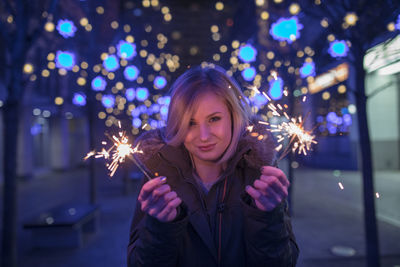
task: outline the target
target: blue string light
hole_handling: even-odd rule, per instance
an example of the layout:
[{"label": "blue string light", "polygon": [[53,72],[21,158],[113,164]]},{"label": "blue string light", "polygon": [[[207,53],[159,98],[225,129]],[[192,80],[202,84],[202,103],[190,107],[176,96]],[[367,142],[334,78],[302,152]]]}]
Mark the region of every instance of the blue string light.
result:
[{"label": "blue string light", "polygon": [[136,93],[136,99],[140,101],[144,101],[147,100],[148,96],[149,96],[149,92],[147,88],[146,88],[140,87],[142,88],[137,88]]},{"label": "blue string light", "polygon": [[256,60],[257,52],[257,51],[253,46],[249,45],[244,45],[246,46],[242,46],[239,50],[238,57],[244,62],[249,63],[247,62],[252,62]]},{"label": "blue string light", "polygon": [[62,68],[67,70],[71,70],[75,64],[75,56],[73,53],[64,51],[57,51],[56,56],[56,60],[55,58],[57,68]]},{"label": "blue string light", "polygon": [[278,100],[282,98],[283,92],[283,82],[282,78],[278,77],[277,79],[272,79],[269,83],[270,87],[269,92],[270,97],[274,100]]},{"label": "blue string light", "polygon": [[103,77],[99,76],[98,76],[94,78],[91,83],[92,89],[95,91],[104,91],[106,87],[107,83],[105,79]]},{"label": "blue string light", "polygon": [[74,105],[81,106],[85,106],[86,104],[86,95],[82,93],[74,93],[73,99],[72,101]]},{"label": "blue string light", "polygon": [[164,106],[166,105],[162,106],[161,106],[160,110],[160,114],[163,116],[167,116],[168,112],[168,106]]},{"label": "blue string light", "polygon": [[154,87],[158,89],[162,89],[166,86],[167,82],[167,81],[164,77],[160,76],[157,76],[154,81]]},{"label": "blue string light", "polygon": [[300,38],[300,31],[303,27],[303,25],[299,22],[297,16],[292,16],[294,17],[286,18],[281,18],[276,22],[272,24],[270,31],[270,33],[275,40],[282,41],[286,41],[289,43],[291,43],[297,39]]},{"label": "blue string light", "polygon": [[268,101],[268,100],[263,94],[259,94],[257,93],[251,100],[252,103],[259,108],[261,108],[261,106],[265,105]]},{"label": "blue string light", "polygon": [[136,80],[140,72],[138,68],[136,66],[132,65],[128,66],[127,66],[124,71],[124,76],[127,80],[132,81]]},{"label": "blue string light", "polygon": [[248,81],[252,81],[256,75],[256,69],[253,67],[247,67],[249,68],[245,68],[241,73],[242,77],[244,78],[244,80]]},{"label": "blue string light", "polygon": [[314,62],[304,62],[303,66],[300,69],[300,74],[301,78],[305,78],[309,76],[315,76],[315,66]]},{"label": "blue string light", "polygon": [[346,41],[342,40],[336,40],[332,42],[331,42],[328,50],[329,54],[333,57],[346,57],[348,53],[349,49],[348,45],[347,45]]},{"label": "blue string light", "polygon": [[136,45],[123,40],[122,40],[117,44],[118,56],[121,58],[129,60],[136,56],[137,55],[136,50]]},{"label": "blue string light", "polygon": [[114,55],[110,55],[112,56],[108,56],[104,59],[103,64],[104,68],[108,71],[112,72],[118,69],[119,67],[119,63],[117,57]]},{"label": "blue string light", "polygon": [[127,100],[129,101],[133,101],[135,99],[135,95],[136,93],[134,88],[130,88],[126,89],[125,95]]},{"label": "blue string light", "polygon": [[69,20],[59,20],[57,26],[57,30],[61,36],[62,35],[65,38],[73,37],[77,29],[76,28],[73,22]]},{"label": "blue string light", "polygon": [[134,118],[132,121],[132,125],[137,128],[141,127],[142,123],[141,119],[137,118]]},{"label": "blue string light", "polygon": [[114,107],[115,101],[115,99],[113,95],[103,95],[102,98],[102,103],[105,108],[110,108]]}]

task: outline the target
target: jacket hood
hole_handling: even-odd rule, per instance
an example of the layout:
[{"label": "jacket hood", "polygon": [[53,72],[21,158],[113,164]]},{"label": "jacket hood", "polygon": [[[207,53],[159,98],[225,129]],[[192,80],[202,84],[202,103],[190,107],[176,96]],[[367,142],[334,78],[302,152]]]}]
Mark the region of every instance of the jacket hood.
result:
[{"label": "jacket hood", "polygon": [[[258,169],[266,165],[272,165],[275,158],[275,149],[276,143],[271,133],[267,130],[266,126],[253,120],[253,124],[243,133],[240,139],[235,153],[230,161],[236,163],[243,159],[248,166],[254,168]],[[147,131],[135,140],[135,146],[139,144],[139,149],[143,151],[143,154],[135,154],[135,156],[146,168],[151,169],[151,167],[147,165],[155,155],[159,153],[163,154],[163,158],[178,166],[182,166],[182,162],[186,162],[190,164],[190,160],[189,153],[186,149],[183,144],[177,147],[166,144],[163,136],[164,128]]]}]

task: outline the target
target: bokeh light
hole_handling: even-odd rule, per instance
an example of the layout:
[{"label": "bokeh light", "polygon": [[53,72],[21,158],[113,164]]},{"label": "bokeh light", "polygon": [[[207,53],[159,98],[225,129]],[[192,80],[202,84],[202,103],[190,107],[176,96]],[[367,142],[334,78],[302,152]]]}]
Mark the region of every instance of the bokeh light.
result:
[{"label": "bokeh light", "polygon": [[329,54],[333,57],[346,57],[348,53],[349,49],[348,45],[347,45],[346,41],[342,40],[336,40],[332,42],[331,42],[328,50]]},{"label": "bokeh light", "polygon": [[95,91],[104,91],[107,85],[107,84],[106,80],[102,77],[100,76],[98,76],[94,78],[91,83],[92,89]]},{"label": "bokeh light", "polygon": [[127,66],[124,71],[124,76],[126,80],[132,81],[136,80],[140,72],[138,68],[136,66],[132,65],[128,66]]},{"label": "bokeh light", "polygon": [[154,87],[158,89],[162,89],[166,86],[167,82],[168,81],[164,78],[166,77],[161,76],[157,76],[154,80]]},{"label": "bokeh light", "polygon": [[282,98],[283,92],[283,82],[282,78],[278,77],[276,79],[272,79],[269,83],[270,88],[269,89],[269,96],[274,100],[278,100]]},{"label": "bokeh light", "polygon": [[75,56],[73,53],[65,51],[57,51],[55,60],[56,62],[56,67],[58,68],[62,68],[67,70],[71,70],[75,64]]},{"label": "bokeh light", "polygon": [[61,36],[62,35],[65,38],[73,37],[74,36],[77,29],[76,28],[73,22],[69,20],[59,20],[57,26],[57,30]]},{"label": "bokeh light", "polygon": [[270,33],[275,40],[282,41],[286,41],[289,43],[291,43],[300,37],[300,31],[303,27],[303,25],[299,22],[297,17],[295,16],[294,16],[290,18],[281,18],[276,22],[272,24],[270,31]]},{"label": "bokeh light", "polygon": [[137,88],[136,93],[136,99],[140,101],[144,101],[148,99],[149,93],[148,89],[143,87],[139,87],[141,88]]},{"label": "bokeh light", "polygon": [[74,105],[81,106],[85,106],[86,104],[86,95],[83,93],[74,93],[72,101]]},{"label": "bokeh light", "polygon": [[128,88],[127,90],[126,88],[125,96],[128,101],[133,101],[135,98],[136,93],[134,88]]},{"label": "bokeh light", "polygon": [[136,56],[137,54],[136,49],[136,45],[126,41],[122,40],[117,44],[118,56],[121,58],[129,60]]},{"label": "bokeh light", "polygon": [[256,69],[253,67],[247,67],[249,68],[245,68],[241,73],[242,76],[244,80],[248,81],[252,81],[254,78],[256,74]]},{"label": "bokeh light", "polygon": [[103,95],[102,98],[102,103],[105,108],[113,108],[115,103],[115,99],[113,95]]},{"label": "bokeh light", "polygon": [[304,63],[300,69],[300,76],[303,78],[305,78],[309,76],[315,76],[315,63],[313,62],[304,62]]},{"label": "bokeh light", "polygon": [[247,62],[252,62],[256,60],[257,52],[257,51],[253,46],[249,45],[244,45],[246,46],[242,46],[239,50],[238,57],[244,62],[249,63]]},{"label": "bokeh light", "polygon": [[107,71],[111,72],[117,70],[119,67],[119,63],[117,57],[114,55],[108,55],[103,61],[103,66]]}]

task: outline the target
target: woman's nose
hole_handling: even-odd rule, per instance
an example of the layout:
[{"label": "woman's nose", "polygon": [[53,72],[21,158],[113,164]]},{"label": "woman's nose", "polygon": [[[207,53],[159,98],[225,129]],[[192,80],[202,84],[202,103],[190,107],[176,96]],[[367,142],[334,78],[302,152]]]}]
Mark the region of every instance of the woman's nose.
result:
[{"label": "woman's nose", "polygon": [[199,132],[200,138],[201,141],[205,141],[209,138],[210,132],[209,126],[205,124],[201,124],[199,128],[200,134]]}]

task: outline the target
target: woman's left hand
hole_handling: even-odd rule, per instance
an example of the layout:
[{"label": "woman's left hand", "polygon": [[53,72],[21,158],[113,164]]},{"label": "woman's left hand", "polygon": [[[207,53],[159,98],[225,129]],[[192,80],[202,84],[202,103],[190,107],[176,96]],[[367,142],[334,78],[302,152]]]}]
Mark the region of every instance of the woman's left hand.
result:
[{"label": "woman's left hand", "polygon": [[254,181],[253,186],[250,185],[246,186],[246,191],[255,201],[257,208],[263,211],[270,211],[274,209],[282,200],[288,196],[288,188],[290,184],[284,173],[280,169],[270,166],[263,166],[261,169],[261,174],[260,178]]}]

